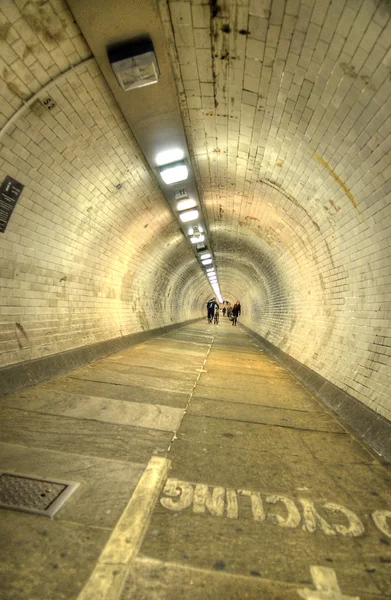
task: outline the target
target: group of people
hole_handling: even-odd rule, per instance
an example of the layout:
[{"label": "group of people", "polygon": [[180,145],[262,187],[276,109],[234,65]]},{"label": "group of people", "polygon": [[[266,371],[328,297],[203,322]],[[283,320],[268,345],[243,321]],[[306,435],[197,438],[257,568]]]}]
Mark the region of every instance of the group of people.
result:
[{"label": "group of people", "polygon": [[[233,307],[229,302],[225,302],[222,311],[223,316],[227,315],[228,319],[232,320],[232,325],[236,327],[238,317],[241,313],[241,306],[240,301],[236,301]],[[207,313],[208,323],[213,323],[218,324],[219,320],[220,307],[215,298],[213,298],[207,302]]]}]

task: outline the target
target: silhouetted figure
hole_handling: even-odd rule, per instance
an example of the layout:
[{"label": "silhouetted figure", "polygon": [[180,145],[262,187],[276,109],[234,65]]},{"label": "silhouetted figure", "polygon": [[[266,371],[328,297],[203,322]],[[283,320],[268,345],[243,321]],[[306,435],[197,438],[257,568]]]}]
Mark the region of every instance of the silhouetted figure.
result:
[{"label": "silhouetted figure", "polygon": [[232,323],[233,326],[236,326],[238,317],[241,313],[241,306],[239,301],[237,301],[234,305],[232,309],[233,322]]},{"label": "silhouetted figure", "polygon": [[207,302],[207,312],[208,322],[211,323],[212,323],[214,315],[215,308],[217,307],[218,310],[219,306],[215,298],[213,298]]},{"label": "silhouetted figure", "polygon": [[223,313],[223,317],[225,317],[226,311],[226,307],[223,307],[222,312]]}]

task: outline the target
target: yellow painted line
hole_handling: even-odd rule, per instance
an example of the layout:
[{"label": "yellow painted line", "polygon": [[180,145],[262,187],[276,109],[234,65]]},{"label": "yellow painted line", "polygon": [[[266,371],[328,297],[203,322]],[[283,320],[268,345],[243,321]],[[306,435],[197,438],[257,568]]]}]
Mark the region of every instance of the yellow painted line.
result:
[{"label": "yellow painted line", "polygon": [[100,556],[96,566],[89,579],[76,600],[117,600],[122,591],[132,561],[137,555],[142,543],[154,507],[167,476],[171,461],[160,457],[153,457],[149,462],[137,485],[135,490],[128,504],[113,531]]}]

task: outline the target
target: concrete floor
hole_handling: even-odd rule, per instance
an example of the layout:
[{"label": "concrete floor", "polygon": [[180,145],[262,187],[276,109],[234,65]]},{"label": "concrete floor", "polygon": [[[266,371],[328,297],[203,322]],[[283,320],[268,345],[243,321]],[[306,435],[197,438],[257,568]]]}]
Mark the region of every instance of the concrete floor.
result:
[{"label": "concrete floor", "polygon": [[53,519],[0,509],[0,571],[2,600],[78,599],[151,457],[169,457],[172,468],[157,501],[137,556],[130,562],[123,592],[111,597],[124,600],[215,599],[256,599],[363,600],[391,598],[391,525],[390,470],[359,442],[285,370],[238,327],[233,328],[226,318],[218,327],[201,322],[138,345],[43,384],[1,399],[0,443],[0,469],[24,474],[80,482],[79,488]]}]

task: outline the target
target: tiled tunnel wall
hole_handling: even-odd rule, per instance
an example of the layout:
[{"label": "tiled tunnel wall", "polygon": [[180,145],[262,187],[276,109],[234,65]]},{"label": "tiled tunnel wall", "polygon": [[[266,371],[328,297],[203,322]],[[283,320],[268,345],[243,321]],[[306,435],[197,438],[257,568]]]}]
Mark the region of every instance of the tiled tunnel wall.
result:
[{"label": "tiled tunnel wall", "polygon": [[[40,3],[1,3],[0,22],[4,38],[1,42],[2,72],[1,125],[5,125],[15,111],[22,107],[21,112],[0,139],[0,180],[9,175],[25,186],[5,233],[0,234],[1,306],[0,364],[5,365],[140,331],[184,321],[202,314],[204,296],[211,291],[180,231],[154,178],[146,165],[129,129],[93,59],[63,77],[46,92],[39,93],[43,85],[69,67],[89,58],[89,52],[65,4],[57,2],[40,7]],[[22,103],[38,92],[39,96],[30,106],[23,108]],[[50,110],[42,103],[49,97],[54,104]]]},{"label": "tiled tunnel wall", "polygon": [[[223,296],[243,302],[242,322],[294,357],[386,417],[390,418],[391,350],[390,148],[391,40],[390,8],[387,2],[339,0],[220,0],[216,2],[160,0],[159,5],[177,84],[185,127],[206,211]],[[52,0],[46,3],[4,0],[0,7],[1,127],[21,108],[21,112],[0,138],[0,180],[9,175],[26,185],[5,233],[0,234],[1,318],[0,364],[6,365],[94,342],[200,316],[210,290],[93,59],[74,69],[46,91],[40,88],[72,66],[89,59],[90,53],[63,0]],[[32,106],[20,107],[36,93],[40,93]],[[50,110],[43,102],[48,97],[56,103]]]},{"label": "tiled tunnel wall", "polygon": [[384,416],[390,418],[391,350],[390,290],[391,278],[391,119],[391,27],[389,3],[380,1],[278,0],[218,1],[212,11],[207,3],[170,0],[161,11],[174,62],[184,121],[207,210],[222,293],[242,302],[242,322],[275,345]]}]

